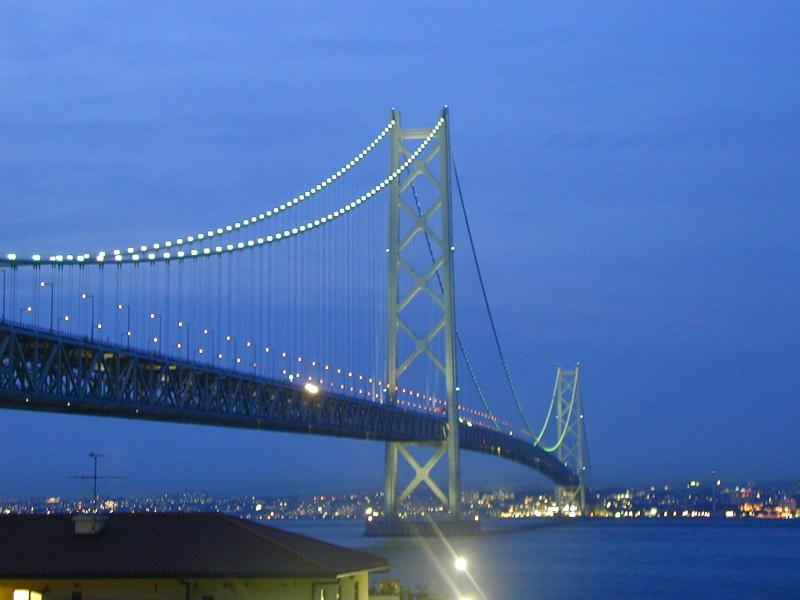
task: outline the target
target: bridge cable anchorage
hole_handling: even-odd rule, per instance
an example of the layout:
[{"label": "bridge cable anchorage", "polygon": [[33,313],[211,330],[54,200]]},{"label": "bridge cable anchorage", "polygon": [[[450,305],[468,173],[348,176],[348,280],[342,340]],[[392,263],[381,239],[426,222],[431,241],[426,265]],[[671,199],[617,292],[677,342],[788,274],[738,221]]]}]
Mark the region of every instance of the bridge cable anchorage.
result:
[{"label": "bridge cable anchorage", "polygon": [[523,423],[527,431],[533,431],[532,430],[526,418],[514,385],[512,381],[509,368],[503,352],[496,326],[494,320],[477,255],[476,248],[472,234],[466,209],[461,185],[454,156],[452,160],[453,167],[453,171],[459,196],[469,241],[476,270],[494,339],[510,390]]},{"label": "bridge cable anchorage", "polygon": [[[496,418],[489,406],[487,401],[480,386],[476,375],[467,354],[459,333],[456,330],[455,334],[457,342],[474,385],[484,407],[491,419],[496,429],[501,431]],[[436,265],[436,259],[427,229],[425,229],[424,234],[432,263]],[[416,189],[412,181],[410,185],[419,216],[422,218],[423,214]],[[436,274],[437,280],[441,291],[444,292],[444,288],[439,269],[437,269]]]},{"label": "bridge cable anchorage", "polygon": [[[222,227],[211,228],[206,231],[152,244],[139,244],[126,246],[128,255],[152,252],[170,253],[181,246],[216,237],[218,238],[239,232],[247,227],[268,219],[290,209],[313,196],[339,179],[357,165],[379,145],[391,131],[396,124],[393,118],[367,146],[339,169],[313,186],[289,200],[263,212]],[[97,262],[104,262],[97,257],[114,257],[124,255],[120,248],[111,251],[101,250],[94,253],[63,253],[50,257],[50,262],[63,262],[64,257],[69,257],[67,263],[74,259],[78,262],[91,261],[93,255]],[[25,264],[15,253],[7,253],[0,258],[0,263],[7,262]],[[33,254],[29,262],[36,263],[45,262],[40,254]],[[60,256],[61,260],[56,259]]]}]

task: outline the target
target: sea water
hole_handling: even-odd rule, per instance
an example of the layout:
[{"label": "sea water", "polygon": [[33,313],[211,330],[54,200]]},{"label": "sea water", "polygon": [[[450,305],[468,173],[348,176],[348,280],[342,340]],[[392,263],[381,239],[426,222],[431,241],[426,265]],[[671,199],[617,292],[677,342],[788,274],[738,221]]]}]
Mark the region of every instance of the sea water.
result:
[{"label": "sea water", "polygon": [[[563,522],[543,519],[531,521],[484,521],[482,536],[444,541],[436,539],[379,539],[363,537],[364,524],[353,521],[281,521],[276,524],[292,531],[380,555],[392,563],[389,571],[372,579],[398,578],[406,588],[426,585],[438,589],[444,596],[497,600],[538,599],[547,600],[623,598],[716,599],[800,599],[800,521],[728,520],[570,520]],[[454,569],[455,555],[467,558],[467,574]]]}]

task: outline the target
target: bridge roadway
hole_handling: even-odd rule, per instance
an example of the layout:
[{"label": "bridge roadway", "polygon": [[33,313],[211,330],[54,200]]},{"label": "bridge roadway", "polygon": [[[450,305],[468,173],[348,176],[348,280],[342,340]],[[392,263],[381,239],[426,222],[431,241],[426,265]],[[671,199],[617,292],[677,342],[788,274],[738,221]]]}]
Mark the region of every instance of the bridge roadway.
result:
[{"label": "bridge roadway", "polygon": [[[148,353],[14,324],[0,322],[0,407],[6,408],[88,415],[130,418],[292,432],[385,441],[434,442],[444,440],[446,424],[444,415],[437,415],[320,390],[318,394],[310,394],[300,386],[162,355]],[[576,486],[577,477],[554,456],[526,441],[475,423],[471,426],[461,423],[459,431],[460,448],[512,460],[538,471],[558,485]]]}]

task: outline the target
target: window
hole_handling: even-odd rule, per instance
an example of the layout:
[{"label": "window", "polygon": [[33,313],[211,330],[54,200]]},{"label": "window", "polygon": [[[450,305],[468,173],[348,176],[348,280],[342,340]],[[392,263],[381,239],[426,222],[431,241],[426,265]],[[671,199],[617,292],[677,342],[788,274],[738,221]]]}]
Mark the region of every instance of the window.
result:
[{"label": "window", "polygon": [[359,582],[355,580],[354,585],[354,600],[360,600],[359,586]]},{"label": "window", "polygon": [[13,592],[13,600],[42,600],[42,594],[38,592],[30,590],[24,589],[15,589]]}]

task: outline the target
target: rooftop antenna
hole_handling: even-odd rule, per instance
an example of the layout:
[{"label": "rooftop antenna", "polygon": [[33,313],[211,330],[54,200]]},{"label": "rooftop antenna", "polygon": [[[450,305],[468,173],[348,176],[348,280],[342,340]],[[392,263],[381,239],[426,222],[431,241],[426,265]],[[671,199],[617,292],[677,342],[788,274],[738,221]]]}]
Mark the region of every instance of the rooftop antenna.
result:
[{"label": "rooftop antenna", "polygon": [[107,455],[94,452],[90,452],[89,456],[93,463],[93,475],[81,475],[71,476],[70,479],[85,480],[91,480],[93,485],[93,506],[96,513],[99,506],[98,483],[99,480],[110,480],[114,479],[119,480],[129,478],[125,476],[102,476],[98,475],[98,463],[99,459]]}]

